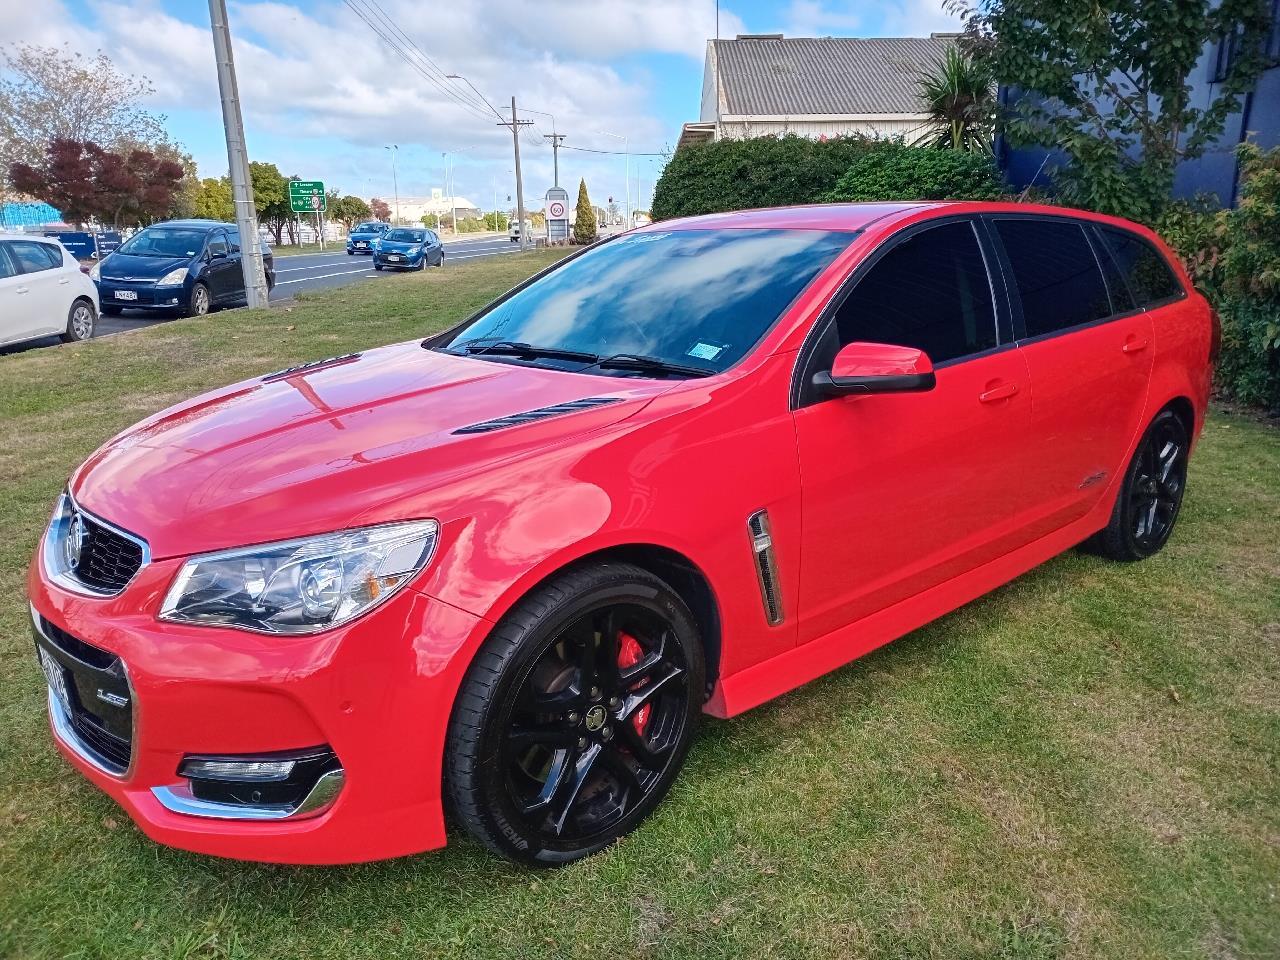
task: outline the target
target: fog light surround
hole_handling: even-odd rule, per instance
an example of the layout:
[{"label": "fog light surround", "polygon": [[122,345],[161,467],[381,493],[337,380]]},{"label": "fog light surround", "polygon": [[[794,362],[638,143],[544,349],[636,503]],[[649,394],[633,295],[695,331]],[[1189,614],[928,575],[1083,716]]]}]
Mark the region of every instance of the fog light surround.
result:
[{"label": "fog light surround", "polygon": [[345,783],[345,773],[335,753],[327,745],[298,751],[253,755],[187,756],[179,765],[177,774],[185,780],[181,784],[152,788],[152,793],[163,806],[176,813],[222,819],[264,820],[294,818],[317,815],[333,804]]}]

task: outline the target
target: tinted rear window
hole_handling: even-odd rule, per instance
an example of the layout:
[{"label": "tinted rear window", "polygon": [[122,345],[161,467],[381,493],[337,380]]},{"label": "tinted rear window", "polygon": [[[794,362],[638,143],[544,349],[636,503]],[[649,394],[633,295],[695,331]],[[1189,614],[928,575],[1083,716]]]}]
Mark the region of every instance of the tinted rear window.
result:
[{"label": "tinted rear window", "polygon": [[1082,227],[1078,224],[1064,221],[1020,219],[997,219],[995,225],[1013,270],[1017,290],[1021,301],[1027,337],[1034,337],[1106,317],[1113,311],[1097,260]]},{"label": "tinted rear window", "polygon": [[1120,271],[1139,306],[1143,306],[1177,296],[1182,292],[1176,277],[1166,261],[1150,244],[1134,235],[1111,229],[1101,229],[1101,233]]}]

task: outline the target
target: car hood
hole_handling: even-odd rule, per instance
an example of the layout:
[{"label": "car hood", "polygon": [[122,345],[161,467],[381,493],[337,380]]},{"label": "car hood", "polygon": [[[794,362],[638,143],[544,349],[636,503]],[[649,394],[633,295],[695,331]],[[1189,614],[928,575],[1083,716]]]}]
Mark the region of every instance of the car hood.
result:
[{"label": "car hood", "polygon": [[349,239],[353,241],[370,241],[380,236],[378,233],[353,233],[349,235]]},{"label": "car hood", "polygon": [[102,261],[99,273],[103,279],[135,279],[154,280],[162,277],[173,270],[190,264],[192,257],[168,257],[136,256],[118,253],[111,254]]},{"label": "car hood", "polygon": [[414,250],[424,245],[424,241],[390,241],[383,239],[380,245],[382,251],[405,252],[410,250]]},{"label": "car hood", "polygon": [[[147,540],[156,559],[317,533],[351,526],[433,515],[432,491],[533,450],[618,423],[673,386],[670,382],[579,374],[437,353],[414,341],[282,371],[206,394],[150,417],[106,443],[72,476],[71,493],[84,508]],[[458,429],[545,407],[595,397],[612,398],[610,403],[482,432],[457,433]]]}]

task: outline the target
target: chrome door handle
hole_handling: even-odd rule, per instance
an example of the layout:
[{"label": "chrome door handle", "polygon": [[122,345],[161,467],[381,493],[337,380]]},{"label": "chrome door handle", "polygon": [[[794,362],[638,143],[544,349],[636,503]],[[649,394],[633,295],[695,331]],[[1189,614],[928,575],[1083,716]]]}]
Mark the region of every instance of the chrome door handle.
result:
[{"label": "chrome door handle", "polygon": [[1013,397],[1018,391],[1018,386],[1014,383],[1003,383],[989,389],[979,395],[979,401],[983,403],[990,403]]}]

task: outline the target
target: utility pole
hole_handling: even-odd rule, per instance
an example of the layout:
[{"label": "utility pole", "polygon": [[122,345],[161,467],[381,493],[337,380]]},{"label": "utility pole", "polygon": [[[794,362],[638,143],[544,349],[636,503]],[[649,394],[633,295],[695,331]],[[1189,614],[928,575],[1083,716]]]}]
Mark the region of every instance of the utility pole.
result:
[{"label": "utility pole", "polygon": [[558,165],[558,151],[561,142],[567,136],[552,132],[552,134],[544,134],[544,139],[548,139],[552,141],[554,172],[554,186],[559,188]]},{"label": "utility pole", "polygon": [[398,145],[394,144],[386,147],[391,153],[393,180],[393,188],[395,207],[395,221],[398,226],[400,218],[400,213],[398,199],[398,183],[396,171],[396,159],[398,152]]},{"label": "utility pole", "polygon": [[522,252],[528,250],[528,240],[525,222],[525,211],[522,182],[519,136],[521,126],[530,126],[532,121],[518,121],[516,109],[516,98],[512,95],[511,102],[511,121],[499,122],[499,126],[510,127],[513,137],[517,201],[517,211],[520,239],[520,248]]},{"label": "utility pole", "polygon": [[258,232],[258,223],[254,201],[225,0],[209,0],[209,7],[231,181],[242,255],[241,263],[248,307],[267,306],[269,298]]}]

